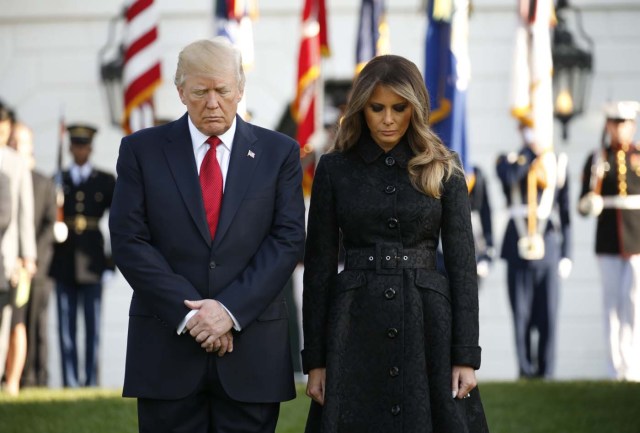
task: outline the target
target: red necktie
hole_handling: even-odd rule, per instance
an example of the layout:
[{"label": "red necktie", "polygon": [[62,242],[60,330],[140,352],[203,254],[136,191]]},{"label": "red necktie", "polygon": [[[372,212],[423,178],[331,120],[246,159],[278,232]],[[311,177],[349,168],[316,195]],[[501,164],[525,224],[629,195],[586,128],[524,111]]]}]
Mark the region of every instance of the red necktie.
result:
[{"label": "red necktie", "polygon": [[217,136],[212,136],[206,141],[210,146],[202,162],[199,177],[207,220],[209,227],[212,241],[214,239],[219,217],[223,192],[223,182],[222,173],[216,155],[216,146],[222,142]]}]

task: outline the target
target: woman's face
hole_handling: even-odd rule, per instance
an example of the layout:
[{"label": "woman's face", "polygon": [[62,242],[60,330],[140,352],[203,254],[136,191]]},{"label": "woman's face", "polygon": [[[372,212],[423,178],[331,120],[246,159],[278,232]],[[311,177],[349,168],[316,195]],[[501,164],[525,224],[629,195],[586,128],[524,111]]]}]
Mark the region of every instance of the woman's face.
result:
[{"label": "woman's face", "polygon": [[412,108],[406,99],[401,97],[384,85],[377,85],[366,104],[364,109],[365,119],[374,141],[386,152],[392,149],[399,142],[406,132],[410,124],[412,113]]}]

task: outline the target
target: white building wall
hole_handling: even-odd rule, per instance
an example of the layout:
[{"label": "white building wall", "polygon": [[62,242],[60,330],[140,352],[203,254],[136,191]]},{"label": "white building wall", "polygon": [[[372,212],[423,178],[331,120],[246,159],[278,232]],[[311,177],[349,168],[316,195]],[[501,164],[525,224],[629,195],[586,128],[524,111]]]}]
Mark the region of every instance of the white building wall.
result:
[{"label": "white building wall", "polygon": [[[114,172],[121,132],[109,125],[106,101],[99,80],[98,50],[106,43],[109,19],[122,7],[122,0],[0,0],[0,99],[16,109],[19,118],[35,130],[37,164],[42,171],[52,174],[55,168],[59,117],[63,114],[67,122],[86,121],[100,126],[94,144],[94,163]],[[499,244],[506,221],[505,204],[493,165],[498,153],[520,147],[514,119],[510,118],[508,104],[513,33],[515,25],[515,0],[475,0],[470,25],[470,47],[472,72],[468,103],[470,158],[489,175],[496,239]],[[556,128],[557,148],[568,153],[572,196],[577,201],[580,171],[588,152],[598,146],[603,123],[602,104],[611,99],[640,99],[640,0],[575,0],[570,3],[583,9],[584,27],[595,43],[595,68],[587,112],[571,123],[568,144],[561,143],[559,124]],[[605,353],[602,333],[599,282],[593,250],[594,221],[574,216],[574,270],[561,292],[557,378],[601,378],[605,372]],[[247,74],[246,99],[256,124],[274,128],[285,105],[294,95],[302,0],[264,0],[260,2],[260,17],[254,27],[256,61],[254,69]],[[159,35],[161,48],[163,84],[155,98],[159,117],[176,118],[184,112],[172,84],[178,51],[189,42],[212,36],[211,0],[156,0],[160,15]],[[483,349],[482,379],[511,379],[517,376],[510,312],[507,303],[504,265],[497,261],[481,290],[481,342]],[[119,275],[106,287],[103,350],[102,385],[119,387],[122,383],[129,289]],[[359,0],[327,0],[332,56],[323,63],[326,78],[350,78],[354,64]],[[426,22],[422,0],[388,0],[388,12],[392,52],[410,58],[423,70]],[[57,342],[54,335],[55,315],[52,309],[51,349],[53,385],[59,385]],[[65,162],[70,161],[65,146]]]}]

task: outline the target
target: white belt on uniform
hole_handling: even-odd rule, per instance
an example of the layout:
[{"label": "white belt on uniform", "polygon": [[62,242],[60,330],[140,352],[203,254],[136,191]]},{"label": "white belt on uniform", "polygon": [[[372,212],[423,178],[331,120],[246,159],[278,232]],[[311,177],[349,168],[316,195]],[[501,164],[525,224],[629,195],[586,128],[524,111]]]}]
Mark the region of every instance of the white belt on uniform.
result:
[{"label": "white belt on uniform", "polygon": [[622,196],[617,195],[615,196],[602,196],[603,204],[603,208],[625,209],[629,210],[640,209],[640,195],[636,195]]},{"label": "white belt on uniform", "polygon": [[[527,218],[529,215],[528,205],[513,205],[509,207],[511,217],[514,218],[518,217],[521,218]],[[536,213],[538,219],[546,219],[550,217],[549,212],[546,212],[543,207],[538,207]]]}]

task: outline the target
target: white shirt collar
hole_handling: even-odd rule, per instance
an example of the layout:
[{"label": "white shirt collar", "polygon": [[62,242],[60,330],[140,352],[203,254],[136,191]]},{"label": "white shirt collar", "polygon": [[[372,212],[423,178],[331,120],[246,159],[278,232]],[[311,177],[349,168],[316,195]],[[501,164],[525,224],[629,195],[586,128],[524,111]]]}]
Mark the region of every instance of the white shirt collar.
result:
[{"label": "white shirt collar", "polygon": [[[193,123],[189,115],[188,117],[188,122],[194,153],[197,152],[200,146],[204,145],[206,141],[209,137],[198,130],[198,129]],[[236,118],[234,117],[232,124],[228,130],[223,134],[218,136],[221,141],[223,146],[230,152],[231,152],[232,147],[236,129]]]},{"label": "white shirt collar", "polygon": [[72,181],[74,185],[78,185],[87,180],[89,177],[93,169],[92,164],[88,162],[81,166],[78,165],[74,162],[72,162],[69,171]]}]

